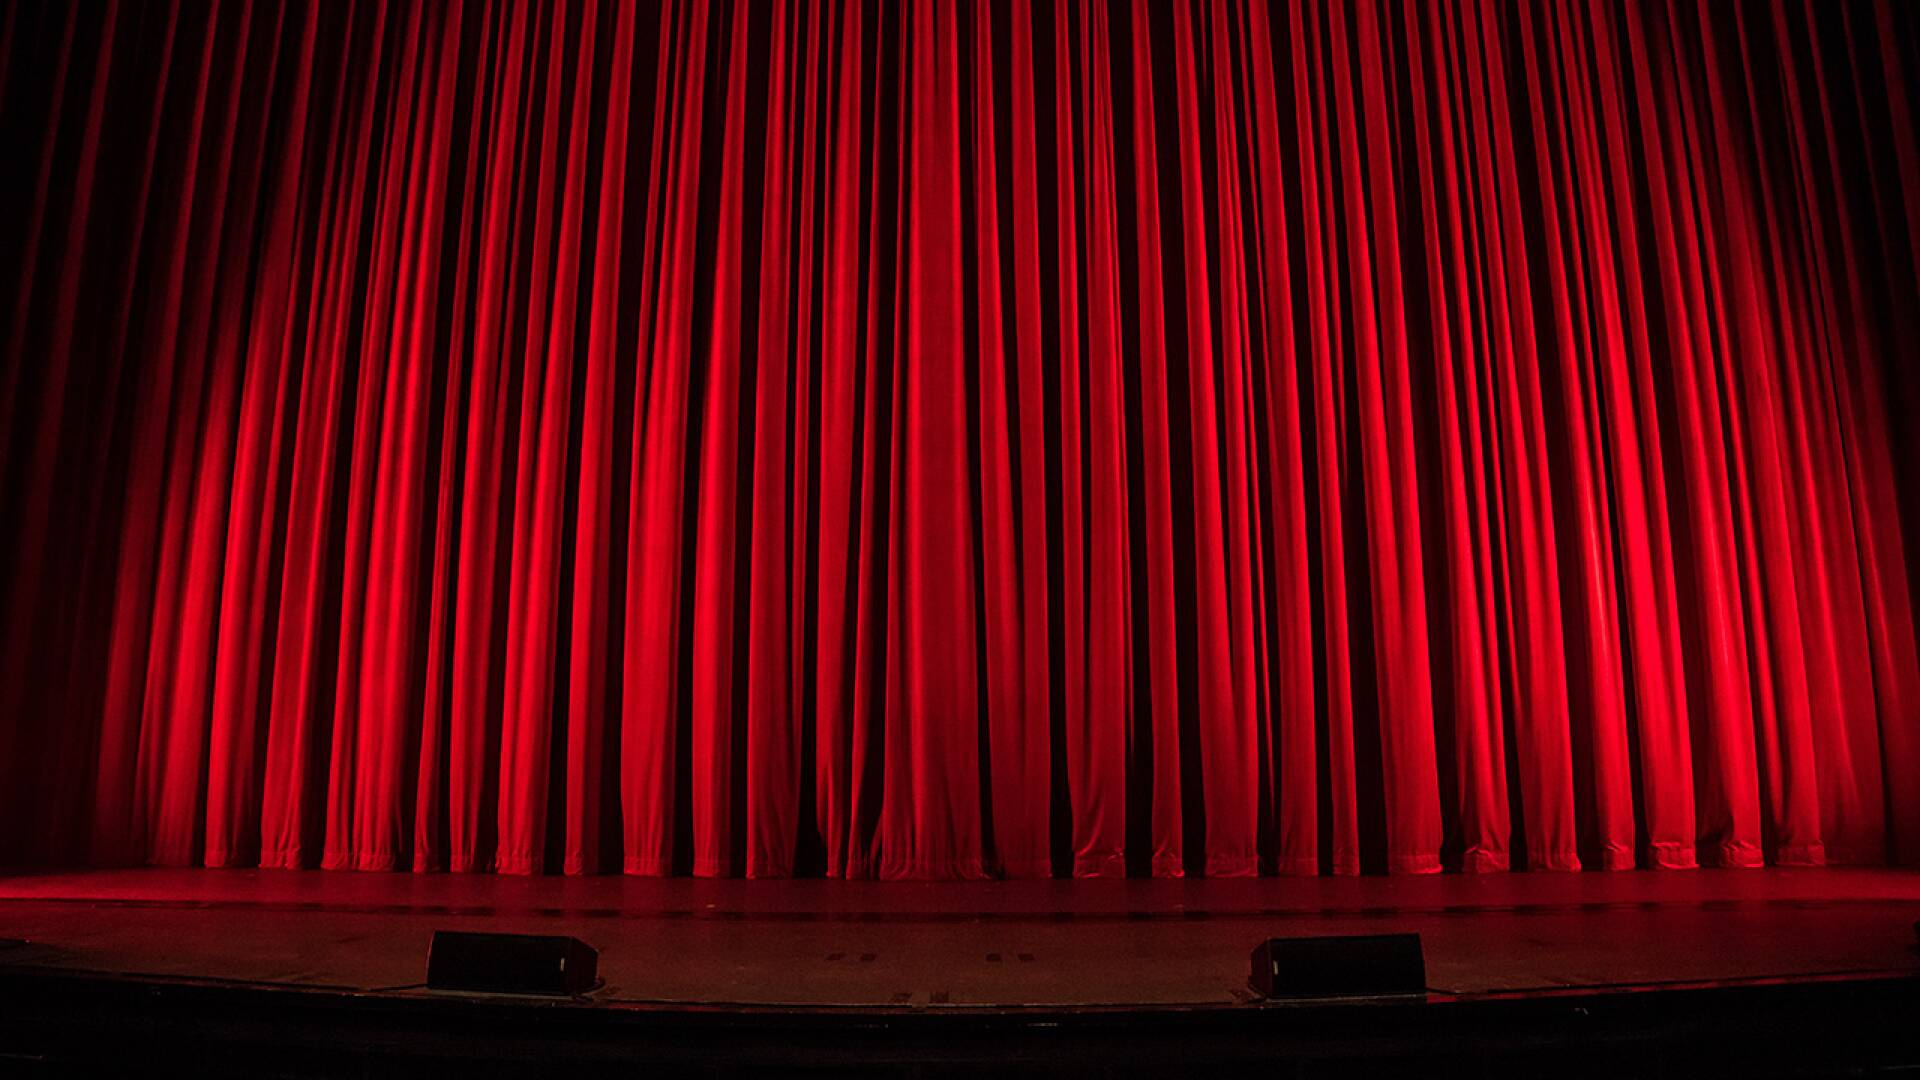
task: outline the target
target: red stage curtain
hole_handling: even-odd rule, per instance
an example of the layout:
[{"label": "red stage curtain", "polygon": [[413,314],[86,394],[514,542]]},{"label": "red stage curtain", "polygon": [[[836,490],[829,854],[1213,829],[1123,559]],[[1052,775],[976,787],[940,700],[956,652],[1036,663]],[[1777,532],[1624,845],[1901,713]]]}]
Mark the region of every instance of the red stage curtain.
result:
[{"label": "red stage curtain", "polygon": [[29,0],[0,5],[2,601],[0,839],[8,859],[475,870],[913,877],[1470,870],[1920,860],[1920,692],[1912,577],[1920,294],[1920,15],[1900,0],[1555,0],[747,3]]}]

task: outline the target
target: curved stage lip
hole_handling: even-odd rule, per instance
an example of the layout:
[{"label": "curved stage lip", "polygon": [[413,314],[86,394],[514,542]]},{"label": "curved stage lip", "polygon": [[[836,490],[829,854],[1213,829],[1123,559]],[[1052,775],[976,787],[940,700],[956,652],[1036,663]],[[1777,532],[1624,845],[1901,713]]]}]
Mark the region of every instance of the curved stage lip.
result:
[{"label": "curved stage lip", "polygon": [[[1383,1059],[1417,1067],[1467,1054],[1496,1072],[1573,1059],[1635,1070],[1688,1067],[1690,1047],[1736,1044],[1760,1066],[1800,1059],[1777,1041],[1819,1023],[1870,1064],[1920,1055],[1904,1021],[1920,998],[1913,923],[1920,914],[1920,874],[1881,870],[1792,870],[1331,879],[1049,881],[960,884],[360,874],[288,871],[126,870],[15,875],[0,880],[0,933],[27,943],[0,951],[0,1048],[60,1056],[220,1051],[272,1067],[275,1039],[333,1047],[313,1059],[345,1070],[449,1062],[482,1048],[493,1060],[580,1060],[735,1067],[786,1059],[839,1069],[937,1062],[1013,1067],[1096,1063],[1107,1069]],[[1423,1000],[1263,1002],[1247,987],[1247,952],[1261,937],[1418,932],[1424,944],[1429,991]],[[600,950],[601,987],[573,1000],[432,992],[424,988],[426,947],[434,929],[575,935]]]}]

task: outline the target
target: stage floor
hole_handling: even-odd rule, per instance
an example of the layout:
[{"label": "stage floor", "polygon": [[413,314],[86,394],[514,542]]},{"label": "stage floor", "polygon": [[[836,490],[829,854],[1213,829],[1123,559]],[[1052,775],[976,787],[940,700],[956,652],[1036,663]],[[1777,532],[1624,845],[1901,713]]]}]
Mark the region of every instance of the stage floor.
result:
[{"label": "stage floor", "polygon": [[435,929],[572,934],[598,948],[604,987],[592,999],[601,1006],[753,1006],[925,1010],[1247,1005],[1248,952],[1264,936],[1418,931],[1423,937],[1431,991],[1443,997],[1527,995],[1616,987],[1732,983],[1873,974],[1920,974],[1913,923],[1920,917],[1920,873],[1879,870],[1760,870],[1358,878],[907,883],[468,876],[289,871],[149,869],[0,875],[0,938],[25,938],[27,945],[0,950],[0,968],[422,996],[428,939]]}]

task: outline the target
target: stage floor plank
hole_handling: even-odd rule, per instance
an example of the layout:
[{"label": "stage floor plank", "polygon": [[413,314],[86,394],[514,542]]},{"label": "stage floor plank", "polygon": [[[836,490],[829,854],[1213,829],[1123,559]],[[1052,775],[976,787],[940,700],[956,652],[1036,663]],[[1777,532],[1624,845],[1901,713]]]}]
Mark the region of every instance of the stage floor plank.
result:
[{"label": "stage floor plank", "polygon": [[1920,873],[1859,869],[1521,874],[1408,878],[903,883],[421,875],[294,871],[148,869],[0,876],[0,937],[28,939],[29,945],[0,952],[0,965],[54,970],[417,994],[434,929],[574,934],[600,949],[605,987],[593,1000],[610,1005],[750,1005],[932,1009],[1241,1004],[1250,947],[1264,936],[1419,931],[1424,941],[1431,989],[1449,995],[1549,992],[1592,987],[1804,978],[1870,972],[1920,973],[1913,922],[1920,917]]}]

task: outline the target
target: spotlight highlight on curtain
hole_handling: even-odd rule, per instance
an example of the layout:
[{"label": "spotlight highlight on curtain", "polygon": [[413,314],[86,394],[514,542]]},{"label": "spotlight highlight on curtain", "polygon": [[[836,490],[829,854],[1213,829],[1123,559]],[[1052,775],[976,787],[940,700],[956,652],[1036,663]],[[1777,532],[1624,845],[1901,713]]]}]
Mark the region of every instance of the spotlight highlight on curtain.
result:
[{"label": "spotlight highlight on curtain", "polygon": [[0,9],[0,339],[0,856],[16,861],[933,878],[1920,862],[1920,670],[1913,623],[1920,359],[1920,9],[1892,0],[1421,0],[901,0],[897,2],[22,0]]}]

